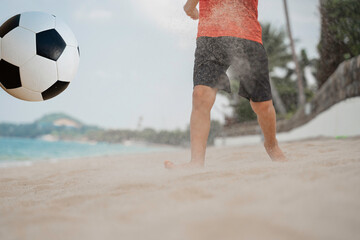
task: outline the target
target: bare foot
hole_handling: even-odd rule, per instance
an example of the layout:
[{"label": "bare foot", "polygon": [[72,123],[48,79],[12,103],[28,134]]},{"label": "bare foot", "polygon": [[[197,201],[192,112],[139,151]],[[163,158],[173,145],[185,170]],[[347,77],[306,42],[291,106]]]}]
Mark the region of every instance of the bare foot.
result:
[{"label": "bare foot", "polygon": [[272,160],[272,161],[283,162],[287,162],[288,160],[285,156],[284,154],[278,145],[279,144],[275,144],[271,146],[266,144],[264,144],[266,150],[268,154]]},{"label": "bare foot", "polygon": [[190,169],[203,168],[204,166],[204,164],[202,163],[191,162],[183,164],[175,164],[170,161],[165,161],[164,164],[165,168],[170,169]]}]

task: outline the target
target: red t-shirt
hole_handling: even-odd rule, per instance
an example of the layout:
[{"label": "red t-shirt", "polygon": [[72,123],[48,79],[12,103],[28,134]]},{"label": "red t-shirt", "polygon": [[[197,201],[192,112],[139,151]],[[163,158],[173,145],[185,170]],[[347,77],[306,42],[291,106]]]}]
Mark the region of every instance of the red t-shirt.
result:
[{"label": "red t-shirt", "polygon": [[261,27],[258,21],[258,0],[199,0],[200,4],[199,9],[200,12],[198,30],[198,37],[203,36],[213,37],[226,36],[231,36],[250,40],[258,42],[262,44],[262,32]]}]

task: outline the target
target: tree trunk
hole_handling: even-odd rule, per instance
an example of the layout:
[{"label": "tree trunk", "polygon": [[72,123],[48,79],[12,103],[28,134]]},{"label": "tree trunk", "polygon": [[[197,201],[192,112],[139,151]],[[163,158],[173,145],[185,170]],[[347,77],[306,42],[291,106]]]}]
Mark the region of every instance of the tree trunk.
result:
[{"label": "tree trunk", "polygon": [[287,112],[284,104],[274,84],[271,78],[270,76],[270,79],[271,89],[272,95],[276,109],[278,110],[280,114],[285,115],[287,114]]},{"label": "tree trunk", "polygon": [[292,52],[293,58],[294,64],[295,62],[297,76],[298,92],[298,106],[300,107],[304,105],[306,100],[305,99],[304,89],[303,84],[303,77],[301,72],[299,63],[297,57],[296,53],[295,48],[294,40],[293,39],[291,30],[289,17],[287,4],[287,0],[283,0],[284,4],[285,13],[287,26],[287,29],[290,41]]}]

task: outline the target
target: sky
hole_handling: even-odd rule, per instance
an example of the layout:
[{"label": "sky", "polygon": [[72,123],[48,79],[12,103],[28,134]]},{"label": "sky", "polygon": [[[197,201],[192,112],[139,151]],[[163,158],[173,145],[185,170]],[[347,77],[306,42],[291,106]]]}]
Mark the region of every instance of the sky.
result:
[{"label": "sky", "polygon": [[[77,75],[66,90],[55,98],[42,102],[26,102],[12,97],[0,88],[0,122],[28,123],[40,118],[45,114],[61,112],[68,114],[85,123],[111,129],[137,129],[141,118],[141,128],[149,127],[159,130],[185,129],[190,120],[193,82],[192,76],[197,26],[197,22],[187,17],[183,11],[184,0],[100,0],[65,0],[61,1],[49,0],[2,0],[0,11],[0,23],[14,15],[28,11],[41,11],[51,13],[65,20],[77,37],[81,52],[80,66]],[[293,35],[296,40],[297,52],[304,47],[310,57],[318,57],[316,48],[320,35],[320,17],[317,0],[288,0],[288,4]],[[274,27],[285,28],[285,18],[282,0],[259,0],[259,22],[270,22]],[[222,95],[218,95],[212,114],[212,119],[223,121],[225,114],[231,114],[227,98]]]}]

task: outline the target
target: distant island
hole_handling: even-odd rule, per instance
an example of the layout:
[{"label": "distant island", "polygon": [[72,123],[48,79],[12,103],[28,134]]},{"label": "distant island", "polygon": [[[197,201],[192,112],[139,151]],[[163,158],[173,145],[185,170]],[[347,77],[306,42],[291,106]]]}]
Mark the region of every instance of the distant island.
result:
[{"label": "distant island", "polygon": [[0,137],[10,137],[33,138],[42,138],[46,140],[73,140],[84,141],[88,140],[86,136],[88,133],[101,130],[102,129],[94,126],[89,126],[82,123],[74,118],[62,113],[57,113],[53,114],[46,115],[32,123],[24,124],[0,123]]},{"label": "distant island", "polygon": [[[168,131],[164,130],[158,131],[150,128],[146,128],[141,130],[128,130],[124,129],[114,130],[108,130],[95,126],[87,125],[76,119],[64,113],[55,113],[46,115],[32,123],[24,124],[0,123],[0,137],[38,138],[48,141],[68,141],[91,142],[98,142],[117,143],[128,144],[134,142],[139,142],[153,144],[162,144],[180,146],[189,146],[190,134],[189,127],[185,130],[180,130]],[[215,138],[219,133],[221,129],[220,123],[213,121],[209,139],[209,145],[213,144]]]}]

